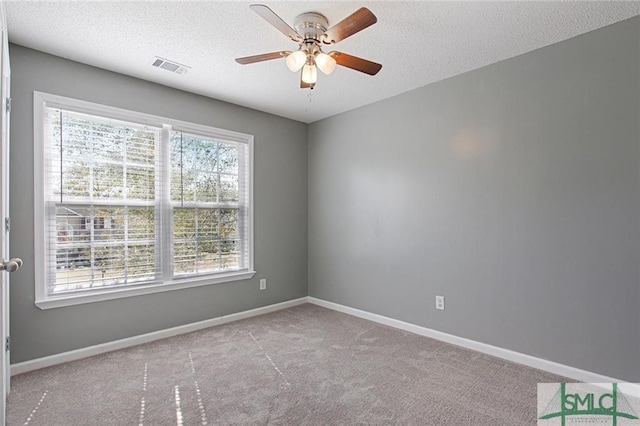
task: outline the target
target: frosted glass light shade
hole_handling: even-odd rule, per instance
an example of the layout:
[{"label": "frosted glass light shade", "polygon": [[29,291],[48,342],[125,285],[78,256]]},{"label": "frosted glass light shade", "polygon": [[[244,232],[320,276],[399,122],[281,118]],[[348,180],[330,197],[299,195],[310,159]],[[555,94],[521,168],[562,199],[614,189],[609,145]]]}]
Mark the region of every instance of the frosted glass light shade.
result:
[{"label": "frosted glass light shade", "polygon": [[315,65],[313,65],[305,64],[302,70],[302,77],[301,77],[303,82],[309,84],[315,84],[317,80],[317,70]]},{"label": "frosted glass light shade", "polygon": [[304,65],[306,61],[306,53],[300,50],[297,51],[290,54],[286,57],[286,63],[288,68],[293,72],[299,71]]},{"label": "frosted glass light shade", "polygon": [[335,70],[336,64],[336,60],[327,54],[321,52],[317,54],[315,58],[315,62],[318,68],[325,74],[331,74]]}]

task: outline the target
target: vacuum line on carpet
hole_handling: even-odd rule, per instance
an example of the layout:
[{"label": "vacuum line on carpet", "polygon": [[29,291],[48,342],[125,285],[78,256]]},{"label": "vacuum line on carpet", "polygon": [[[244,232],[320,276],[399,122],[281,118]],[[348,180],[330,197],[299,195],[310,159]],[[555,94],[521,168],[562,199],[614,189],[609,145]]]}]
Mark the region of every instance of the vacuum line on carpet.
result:
[{"label": "vacuum line on carpet", "polygon": [[199,407],[201,420],[201,424],[204,426],[208,424],[207,418],[202,399],[200,389],[197,382],[195,378],[195,368],[191,352],[189,350],[189,356],[191,368],[192,373],[194,377],[193,379],[194,385],[196,392],[198,405]]},{"label": "vacuum line on carpet", "polygon": [[202,401],[201,394],[197,381],[194,380],[194,384],[197,396],[197,400],[201,416],[201,424],[204,426],[208,424],[208,423],[204,406]]},{"label": "vacuum line on carpet", "polygon": [[143,426],[145,414],[145,399],[147,384],[148,363],[145,363],[144,368],[143,382],[143,386],[142,391],[143,391],[143,395],[141,399],[140,407],[139,422],[139,426]]},{"label": "vacuum line on carpet", "polygon": [[175,389],[175,398],[176,414],[177,426],[183,426],[183,419],[180,405],[180,401],[179,386],[176,385],[174,389]]},{"label": "vacuum line on carpet", "polygon": [[262,351],[268,360],[276,371],[282,378],[285,382],[286,387],[287,386],[291,386],[284,376],[284,375],[279,368],[278,368],[269,355],[255,338],[251,332],[249,332],[249,334],[254,341]]},{"label": "vacuum line on carpet", "polygon": [[32,411],[27,419],[24,424],[25,426],[28,425],[44,400],[48,392],[48,390],[46,390],[39,401],[35,408]]},{"label": "vacuum line on carpet", "polygon": [[189,352],[189,357],[191,369],[192,374],[195,375],[195,368],[194,363],[192,358],[192,354],[190,350]]}]

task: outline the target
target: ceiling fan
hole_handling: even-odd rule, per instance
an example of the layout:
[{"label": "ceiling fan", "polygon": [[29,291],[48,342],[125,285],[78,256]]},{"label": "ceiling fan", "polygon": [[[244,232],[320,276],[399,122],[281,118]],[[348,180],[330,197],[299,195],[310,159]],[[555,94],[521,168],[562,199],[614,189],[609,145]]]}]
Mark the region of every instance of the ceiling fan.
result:
[{"label": "ceiling fan", "polygon": [[376,23],[378,18],[367,8],[361,8],[329,29],[327,18],[318,12],[309,12],[299,15],[295,20],[294,29],[289,25],[267,6],[259,4],[254,4],[249,7],[274,27],[299,45],[298,51],[281,51],[239,58],[235,60],[241,65],[281,58],[286,58],[286,63],[289,69],[294,72],[301,71],[300,87],[313,89],[317,81],[317,69],[326,74],[331,74],[337,65],[342,66],[371,75],[376,75],[383,65],[337,51],[323,52],[322,45],[331,46]]}]

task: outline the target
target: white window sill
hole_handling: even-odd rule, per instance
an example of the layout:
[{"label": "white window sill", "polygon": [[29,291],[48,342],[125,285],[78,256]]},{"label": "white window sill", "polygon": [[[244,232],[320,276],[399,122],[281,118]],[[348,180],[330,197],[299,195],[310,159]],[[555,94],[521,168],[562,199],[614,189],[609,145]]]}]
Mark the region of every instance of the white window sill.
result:
[{"label": "white window sill", "polygon": [[37,307],[43,310],[89,303],[149,294],[195,287],[249,279],[255,275],[255,271],[241,271],[227,274],[205,277],[186,278],[164,283],[98,290],[76,294],[67,294],[59,296],[51,296],[41,299],[36,299],[35,303]]}]

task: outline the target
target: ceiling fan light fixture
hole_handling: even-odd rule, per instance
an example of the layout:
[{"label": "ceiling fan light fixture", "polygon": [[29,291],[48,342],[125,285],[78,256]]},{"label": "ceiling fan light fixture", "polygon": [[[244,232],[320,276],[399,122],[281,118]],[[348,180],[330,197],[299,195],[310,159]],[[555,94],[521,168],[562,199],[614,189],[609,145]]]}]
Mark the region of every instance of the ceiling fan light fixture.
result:
[{"label": "ceiling fan light fixture", "polygon": [[302,69],[302,81],[307,84],[314,85],[317,81],[317,70],[315,65],[306,63]]},{"label": "ceiling fan light fixture", "polygon": [[320,52],[315,56],[315,62],[317,66],[324,74],[328,75],[332,73],[335,69],[337,63],[336,60],[327,54]]},{"label": "ceiling fan light fixture", "polygon": [[288,68],[293,72],[297,72],[303,67],[307,60],[307,56],[305,52],[301,50],[299,50],[289,54],[286,58],[286,63]]}]

